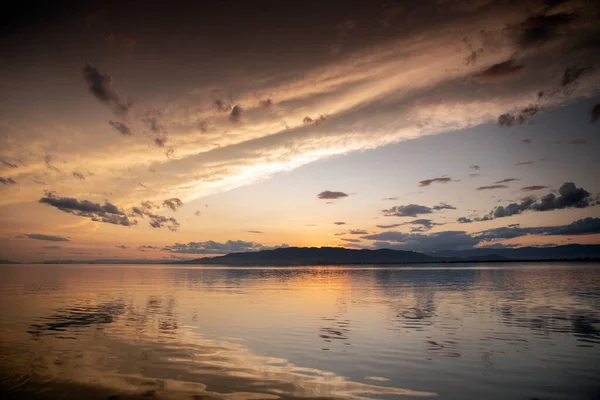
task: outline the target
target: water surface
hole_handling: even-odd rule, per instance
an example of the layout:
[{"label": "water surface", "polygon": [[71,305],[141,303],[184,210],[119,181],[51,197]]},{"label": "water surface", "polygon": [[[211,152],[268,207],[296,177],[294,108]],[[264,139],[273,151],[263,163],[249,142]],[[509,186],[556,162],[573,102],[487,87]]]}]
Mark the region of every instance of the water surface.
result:
[{"label": "water surface", "polygon": [[237,268],[136,265],[0,265],[0,390],[3,398],[124,399],[142,398],[195,399],[355,398],[526,399],[599,399],[600,391],[600,265],[588,264],[489,264],[443,267],[390,268],[324,267],[288,268]]}]

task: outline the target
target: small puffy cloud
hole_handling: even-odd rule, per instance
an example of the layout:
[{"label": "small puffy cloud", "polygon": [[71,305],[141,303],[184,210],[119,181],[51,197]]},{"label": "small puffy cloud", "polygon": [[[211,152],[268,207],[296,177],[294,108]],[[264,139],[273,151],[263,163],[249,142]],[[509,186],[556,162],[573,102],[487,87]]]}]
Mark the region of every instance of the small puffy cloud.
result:
[{"label": "small puffy cloud", "polygon": [[527,138],[526,139],[522,139],[521,142],[525,144],[531,144],[533,143],[531,139]]},{"label": "small puffy cloud", "polygon": [[499,126],[506,127],[510,127],[517,124],[522,124],[529,120],[531,117],[544,110],[538,105],[530,105],[512,113],[506,113],[499,116],[497,122]]},{"label": "small puffy cloud", "polygon": [[377,228],[384,229],[389,229],[397,227],[404,225],[405,224],[399,223],[401,224],[397,224],[381,225],[376,225]]},{"label": "small puffy cloud", "polygon": [[346,223],[341,221],[337,221],[333,223],[336,225],[345,225]]},{"label": "small puffy cloud", "polygon": [[171,199],[166,199],[162,202],[163,207],[171,209],[173,211],[177,211],[177,209],[183,205],[183,203],[180,199],[176,198],[169,198]]},{"label": "small puffy cloud", "polygon": [[132,132],[129,127],[125,124],[117,121],[111,121],[113,120],[109,121],[110,126],[111,126],[117,130],[121,135],[127,136],[132,134]]},{"label": "small puffy cloud", "polygon": [[348,234],[353,235],[364,235],[369,233],[365,230],[357,229],[353,230],[350,230],[348,233]]},{"label": "small puffy cloud", "polygon": [[494,184],[502,184],[521,180],[518,178],[507,178],[502,180],[494,182]]},{"label": "small puffy cloud", "polygon": [[239,105],[235,105],[232,109],[230,114],[229,117],[230,121],[234,122],[235,123],[239,122],[242,118],[243,114],[243,110],[241,106]]},{"label": "small puffy cloud", "polygon": [[46,195],[39,200],[40,203],[52,206],[64,212],[78,216],[90,218],[93,221],[127,226],[131,226],[137,223],[135,220],[130,220],[124,211],[111,203],[107,202],[103,205],[85,200],[79,200],[74,198],[62,197],[58,196],[55,192],[46,192]]},{"label": "small puffy cloud", "polygon": [[157,246],[149,245],[142,245],[137,248],[140,251],[157,251],[161,250],[161,248]]},{"label": "small puffy cloud", "polygon": [[246,232],[256,234],[264,234],[264,232],[263,231],[253,230],[249,230]]},{"label": "small puffy cloud", "polygon": [[505,185],[495,184],[497,185],[481,186],[476,188],[476,190],[480,191],[485,190],[504,189],[509,187]]},{"label": "small puffy cloud", "polygon": [[112,78],[108,75],[104,75],[99,72],[97,68],[87,62],[83,69],[84,78],[90,91],[94,96],[97,99],[110,108],[116,114],[125,114],[131,106],[131,104],[122,101],[114,89]]},{"label": "small puffy cloud", "polygon": [[306,116],[303,120],[303,124],[308,125],[313,125],[311,124],[319,125],[326,121],[327,117],[328,116],[322,115],[316,119],[310,118],[312,117]]},{"label": "small puffy cloud", "polygon": [[73,177],[77,178],[84,181],[85,177],[82,173],[75,171],[72,173]]},{"label": "small puffy cloud", "polygon": [[326,190],[322,192],[317,195],[318,199],[330,200],[334,199],[338,199],[346,197],[349,195],[343,192]]},{"label": "small puffy cloud", "polygon": [[382,200],[387,201],[395,201],[400,199],[397,197],[385,197],[387,198],[383,198]]},{"label": "small puffy cloud", "polygon": [[419,182],[418,181],[418,186],[422,187],[426,187],[431,185],[433,183],[447,183],[452,181],[452,178],[448,177],[438,177],[440,178],[435,178],[423,180]]},{"label": "small puffy cloud", "polygon": [[538,185],[533,185],[529,186],[526,186],[521,188],[521,191],[527,191],[525,192],[534,191],[545,189],[549,187],[548,186]]},{"label": "small puffy cloud", "polygon": [[0,177],[0,183],[5,184],[3,185],[12,184],[16,184],[16,181],[14,179],[10,178],[8,178]]},{"label": "small puffy cloud", "polygon": [[444,202],[441,202],[441,203],[432,207],[432,209],[437,211],[442,210],[454,210],[457,208],[453,206]]},{"label": "small puffy cloud", "polygon": [[496,82],[515,78],[521,71],[525,66],[517,63],[511,59],[501,63],[495,64],[484,70],[480,72],[473,75],[472,78],[475,82],[482,83]]},{"label": "small puffy cloud", "polygon": [[458,219],[457,217],[457,222],[462,224],[463,223],[471,223],[474,221],[470,218],[466,217],[459,217]]},{"label": "small puffy cloud", "polygon": [[470,165],[469,167],[470,169],[479,170],[480,168],[480,166],[478,165]]},{"label": "small puffy cloud", "polygon": [[171,217],[167,217],[155,214],[151,212],[145,211],[144,215],[149,217],[149,225],[154,228],[159,228],[166,227],[172,231],[176,231],[180,226],[179,222],[175,218]]},{"label": "small puffy cloud", "polygon": [[23,235],[23,236],[30,239],[46,241],[60,242],[64,242],[71,241],[67,238],[62,236],[55,235],[35,234],[34,234],[27,234]]},{"label": "small puffy cloud", "polygon": [[125,249],[126,249],[129,247],[125,245],[115,245],[116,248]]},{"label": "small puffy cloud", "polygon": [[407,204],[409,205],[397,206],[391,207],[390,209],[386,209],[382,210],[383,214],[386,216],[411,217],[416,217],[423,214],[432,214],[432,208],[426,206],[414,204]]}]

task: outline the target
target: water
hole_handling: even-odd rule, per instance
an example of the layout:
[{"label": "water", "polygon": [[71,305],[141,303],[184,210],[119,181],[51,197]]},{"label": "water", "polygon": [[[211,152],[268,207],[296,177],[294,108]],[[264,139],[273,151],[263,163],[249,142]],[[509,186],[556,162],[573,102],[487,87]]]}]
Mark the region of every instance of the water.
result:
[{"label": "water", "polygon": [[207,267],[80,265],[0,265],[0,392],[2,398],[79,399],[213,399],[338,398],[406,398],[436,396],[441,399],[600,399],[600,264],[526,264],[399,268],[213,268]]}]

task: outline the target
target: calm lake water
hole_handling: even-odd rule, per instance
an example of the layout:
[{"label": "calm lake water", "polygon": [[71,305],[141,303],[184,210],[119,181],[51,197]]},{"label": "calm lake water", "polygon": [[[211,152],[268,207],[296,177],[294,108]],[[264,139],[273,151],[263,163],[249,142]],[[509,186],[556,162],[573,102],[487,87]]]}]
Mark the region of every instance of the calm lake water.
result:
[{"label": "calm lake water", "polygon": [[406,398],[436,396],[441,399],[600,399],[600,265],[586,264],[484,264],[467,266],[398,268],[317,267],[295,268],[225,268],[136,265],[0,265],[0,389],[2,398],[120,399],[149,398],[184,399],[363,398]]}]

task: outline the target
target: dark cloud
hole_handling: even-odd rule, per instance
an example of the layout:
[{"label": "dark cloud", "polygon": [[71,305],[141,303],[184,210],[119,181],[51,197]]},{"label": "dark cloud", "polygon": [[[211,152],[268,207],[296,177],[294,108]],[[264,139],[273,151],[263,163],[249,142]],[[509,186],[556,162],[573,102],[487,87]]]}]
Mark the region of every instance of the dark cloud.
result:
[{"label": "dark cloud", "polygon": [[504,227],[486,230],[473,234],[473,236],[483,241],[490,241],[511,239],[524,236],[533,235],[555,236],[558,235],[577,235],[600,234],[600,218],[595,218],[589,217],[583,219],[577,220],[567,225],[557,226],[535,227],[522,228],[518,225],[511,225]]},{"label": "dark cloud", "polygon": [[591,71],[591,67],[585,67],[578,65],[572,65],[567,67],[562,77],[561,82],[561,86],[564,87],[571,85],[576,84],[581,77],[581,76],[590,71]]},{"label": "dark cloud", "polygon": [[82,173],[75,171],[72,173],[73,177],[77,178],[84,181],[85,177]]},{"label": "dark cloud", "polygon": [[600,120],[600,104],[596,104],[593,108],[591,112],[591,122],[594,123]]},{"label": "dark cloud", "polygon": [[163,204],[162,202],[163,207],[171,209],[173,211],[177,211],[177,209],[183,205],[183,203],[180,199],[176,198],[171,198],[163,201]]},{"label": "dark cloud", "polygon": [[400,199],[397,197],[385,197],[387,198],[383,198],[382,200],[387,201],[395,201]]},{"label": "dark cloud", "polygon": [[263,231],[253,230],[249,230],[246,232],[256,234],[264,234],[264,232]]},{"label": "dark cloud", "polygon": [[129,135],[133,134],[132,133],[129,127],[125,124],[117,121],[111,121],[113,120],[109,121],[110,126],[111,126],[117,130],[120,134],[125,136]]},{"label": "dark cloud", "polygon": [[160,207],[160,206],[150,201],[143,201],[140,203],[143,208],[147,210],[155,209],[159,209]]},{"label": "dark cloud", "polygon": [[316,120],[308,116],[307,116],[303,119],[303,123],[306,125],[310,125],[312,124],[319,125],[326,121],[327,117],[328,116],[322,115],[316,119]]},{"label": "dark cloud", "polygon": [[56,172],[60,172],[60,169],[53,165],[53,159],[52,155],[48,154],[47,153],[44,157],[44,159],[45,167],[51,170]]},{"label": "dark cloud", "polygon": [[362,241],[360,239],[344,238],[340,238],[340,240],[352,243],[358,243]]},{"label": "dark cloud", "polygon": [[271,247],[259,243],[237,240],[236,241],[228,240],[227,242],[223,243],[213,241],[195,242],[190,242],[186,244],[179,243],[169,246],[165,246],[162,250],[168,251],[172,253],[187,254],[204,254],[208,255],[215,254],[226,254],[240,252],[245,252],[267,250],[275,248],[288,247],[287,243],[279,246]]},{"label": "dark cloud", "polygon": [[259,107],[264,108],[268,108],[272,107],[273,103],[272,99],[268,98],[267,99],[263,99],[259,100]]},{"label": "dark cloud", "polygon": [[15,169],[13,168],[18,168],[18,165],[7,161],[3,159],[0,159],[0,163],[5,166],[9,168]]},{"label": "dark cloud", "polygon": [[441,203],[432,207],[432,209],[437,211],[442,210],[454,210],[457,208],[453,206],[444,202]]},{"label": "dark cloud", "polygon": [[129,247],[125,245],[115,245],[116,248],[125,249],[126,249]]},{"label": "dark cloud", "polygon": [[521,142],[525,144],[531,144],[533,143],[531,139],[527,138],[526,139],[522,139]]},{"label": "dark cloud", "polygon": [[223,113],[226,112],[230,112],[232,109],[232,105],[228,103],[226,103],[220,99],[216,99],[214,102],[215,107],[217,110],[218,111]]},{"label": "dark cloud", "polygon": [[524,162],[520,162],[515,164],[515,166],[531,165],[534,164],[534,161],[526,161]]},{"label": "dark cloud", "polygon": [[480,221],[485,221],[498,218],[508,217],[514,215],[520,214],[525,211],[537,211],[539,212],[570,208],[586,208],[598,204],[598,201],[591,196],[589,192],[582,188],[577,188],[573,182],[565,182],[558,190],[558,196],[552,192],[545,195],[539,200],[532,196],[524,198],[519,202],[511,203],[505,206],[499,206],[483,217],[475,218],[469,218],[463,217],[458,219],[457,222],[462,223],[466,223]]},{"label": "dark cloud", "polygon": [[335,225],[344,225],[347,223],[339,221],[338,222],[334,222]]},{"label": "dark cloud", "polygon": [[16,180],[15,182],[13,178],[8,178],[0,177],[0,183],[5,184],[3,185],[12,184],[16,184]]},{"label": "dark cloud", "polygon": [[518,64],[513,60],[511,59],[500,63],[496,64],[472,76],[472,79],[480,83],[496,82],[504,80],[512,79],[518,75],[525,66],[526,65]]},{"label": "dark cloud", "polygon": [[499,116],[497,122],[499,126],[506,127],[510,127],[517,124],[522,124],[528,120],[535,115],[543,110],[539,105],[530,105],[518,111],[513,113],[506,113]]},{"label": "dark cloud", "polygon": [[454,250],[471,248],[479,243],[481,240],[472,236],[463,231],[447,231],[428,234],[393,232],[391,231],[365,236],[361,238],[375,241],[374,248],[386,248],[424,252],[428,252],[444,250]]},{"label": "dark cloud", "polygon": [[586,140],[578,138],[577,139],[573,139],[568,142],[568,144],[579,145],[586,144]]},{"label": "dark cloud", "polygon": [[343,192],[331,191],[327,190],[318,194],[318,199],[326,199],[328,200],[333,199],[337,199],[347,197],[349,195]]},{"label": "dark cloud", "polygon": [[479,170],[480,168],[480,166],[478,165],[470,165],[469,167],[470,169]]},{"label": "dark cloud", "polygon": [[147,250],[153,251],[157,251],[161,250],[161,248],[157,246],[149,245],[142,245],[137,248],[140,251],[149,251]]},{"label": "dark cloud", "polygon": [[377,228],[384,229],[388,229],[393,228],[404,225],[405,224],[392,224],[388,225],[376,225]]},{"label": "dark cloud", "polygon": [[46,241],[61,242],[65,242],[70,241],[68,238],[61,236],[54,235],[36,234],[27,234],[23,235],[23,236],[30,239]]},{"label": "dark cloud", "polygon": [[526,186],[521,188],[521,191],[535,191],[544,189],[548,188],[547,186],[537,185],[533,185],[531,186]]},{"label": "dark cloud", "polygon": [[505,185],[495,184],[497,185],[481,186],[476,188],[476,190],[480,191],[485,190],[504,189],[509,187]]},{"label": "dark cloud", "polygon": [[440,178],[435,178],[423,180],[418,182],[418,186],[422,187],[426,187],[431,185],[433,183],[447,183],[452,181],[452,178],[448,177],[438,177]]},{"label": "dark cloud", "polygon": [[494,184],[500,184],[507,183],[515,181],[519,181],[521,179],[517,178],[505,178],[505,179],[498,181],[494,182]]},{"label": "dark cloud", "polygon": [[165,146],[167,139],[166,137],[158,137],[154,139],[154,143],[157,147],[161,147],[162,148]]},{"label": "dark cloud", "polygon": [[158,228],[167,227],[170,231],[175,231],[181,226],[176,219],[172,217],[167,217],[155,214],[150,212],[146,212],[145,215],[149,217],[150,221],[149,220],[149,225],[154,228]]},{"label": "dark cloud", "polygon": [[549,15],[542,14],[531,16],[513,28],[516,44],[522,48],[529,48],[541,45],[557,38],[563,33],[574,18],[573,14],[563,13],[557,13]]},{"label": "dark cloud", "polygon": [[425,206],[414,204],[408,204],[410,205],[396,206],[389,209],[381,210],[385,216],[412,217],[416,217],[419,215],[432,213],[432,208]]},{"label": "dark cloud", "polygon": [[350,230],[348,233],[348,234],[353,235],[364,235],[369,233],[365,230],[357,229],[355,230]]},{"label": "dark cloud", "polygon": [[85,200],[80,201],[74,198],[60,197],[54,192],[46,192],[46,196],[39,200],[40,203],[52,206],[64,212],[78,216],[90,218],[93,221],[128,226],[136,225],[137,221],[129,219],[125,212],[113,204],[107,202],[103,205]]},{"label": "dark cloud", "polygon": [[457,217],[457,222],[460,223],[471,223],[474,221],[470,218],[466,217],[459,217],[458,219]]},{"label": "dark cloud", "polygon": [[131,103],[127,103],[122,101],[114,90],[112,78],[108,75],[104,75],[99,72],[98,69],[89,63],[86,63],[83,69],[83,74],[90,91],[94,96],[97,99],[109,107],[116,114],[125,114],[131,106]]},{"label": "dark cloud", "polygon": [[49,246],[42,246],[42,248],[47,249],[52,249],[54,250],[63,248],[62,246],[56,245],[51,245]]},{"label": "dark cloud", "polygon": [[230,114],[229,117],[230,120],[235,123],[239,122],[242,118],[243,114],[243,110],[241,106],[239,105],[235,105],[232,109]]}]

